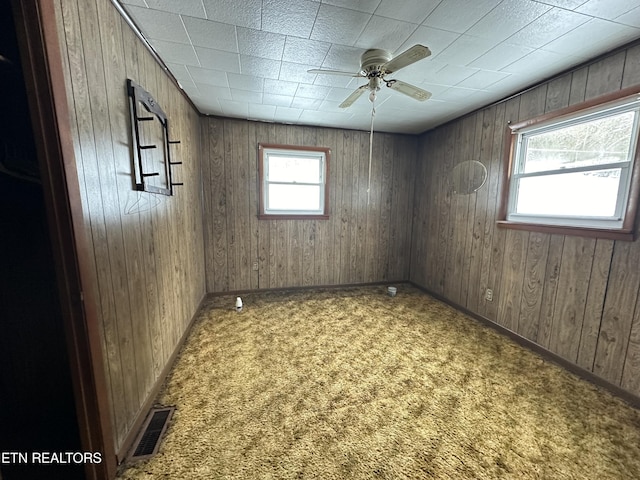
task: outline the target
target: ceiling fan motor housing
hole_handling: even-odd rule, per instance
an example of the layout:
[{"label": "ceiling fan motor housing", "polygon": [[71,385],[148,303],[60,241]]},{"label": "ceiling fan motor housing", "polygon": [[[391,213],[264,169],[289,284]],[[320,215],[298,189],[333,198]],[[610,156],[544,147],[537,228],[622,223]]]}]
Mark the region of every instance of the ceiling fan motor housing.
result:
[{"label": "ceiling fan motor housing", "polygon": [[369,49],[364,52],[361,57],[361,64],[362,72],[367,76],[373,75],[378,76],[381,66],[388,62],[392,59],[392,55],[388,51],[380,49]]}]

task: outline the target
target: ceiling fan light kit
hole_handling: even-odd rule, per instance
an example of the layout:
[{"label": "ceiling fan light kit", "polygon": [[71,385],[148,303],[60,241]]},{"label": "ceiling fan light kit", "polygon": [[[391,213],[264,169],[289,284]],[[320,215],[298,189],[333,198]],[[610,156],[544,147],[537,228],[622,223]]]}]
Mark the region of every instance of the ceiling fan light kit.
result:
[{"label": "ceiling fan light kit", "polygon": [[377,93],[383,83],[389,88],[419,101],[424,101],[431,97],[431,93],[408,83],[395,79],[387,79],[386,76],[427,57],[431,55],[431,51],[423,45],[416,44],[395,57],[388,51],[381,49],[368,49],[361,56],[360,71],[356,73],[335,70],[315,69],[308,70],[308,73],[340,75],[355,77],[367,78],[368,82],[355,90],[338,106],[342,108],[349,108],[366,90],[370,91],[369,96],[372,106],[369,147],[369,166],[367,197],[367,206],[370,202],[371,178],[373,139],[373,131],[375,112],[375,102]]},{"label": "ceiling fan light kit", "polygon": [[419,101],[424,101],[431,97],[430,93],[418,87],[396,79],[387,79],[386,76],[427,57],[431,55],[430,49],[422,45],[417,44],[393,58],[389,51],[381,49],[368,49],[361,56],[360,72],[354,73],[334,70],[316,69],[307,70],[309,73],[322,74],[328,74],[367,78],[368,83],[359,87],[340,104],[339,108],[349,108],[366,90],[370,91],[369,99],[373,102],[376,97],[376,93],[383,83],[390,88]]}]

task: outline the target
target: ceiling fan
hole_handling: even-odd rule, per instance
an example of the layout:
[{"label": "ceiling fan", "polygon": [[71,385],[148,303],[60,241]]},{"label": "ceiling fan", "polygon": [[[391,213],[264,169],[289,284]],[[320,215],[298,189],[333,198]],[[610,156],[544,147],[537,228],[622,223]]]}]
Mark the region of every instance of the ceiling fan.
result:
[{"label": "ceiling fan", "polygon": [[339,108],[346,108],[350,106],[367,90],[371,92],[369,97],[372,102],[382,83],[388,87],[419,101],[424,101],[431,97],[431,93],[415,86],[399,80],[384,78],[388,75],[431,55],[431,51],[423,45],[417,44],[393,58],[388,51],[381,49],[369,49],[362,54],[360,71],[356,73],[335,70],[317,69],[308,70],[308,73],[340,75],[367,78],[368,83],[359,87],[340,104]]}]

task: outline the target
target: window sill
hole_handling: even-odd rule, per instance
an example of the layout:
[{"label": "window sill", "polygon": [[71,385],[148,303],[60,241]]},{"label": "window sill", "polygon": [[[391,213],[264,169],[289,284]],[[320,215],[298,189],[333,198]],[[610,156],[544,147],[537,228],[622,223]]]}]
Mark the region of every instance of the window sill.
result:
[{"label": "window sill", "polygon": [[635,241],[635,234],[633,230],[620,229],[616,230],[592,228],[550,225],[515,222],[504,220],[499,220],[496,225],[501,228],[546,233],[553,234],[578,236],[592,238],[599,238],[612,240]]},{"label": "window sill", "polygon": [[330,218],[329,215],[305,215],[285,214],[281,215],[273,214],[258,214],[258,219],[261,220],[327,220]]}]

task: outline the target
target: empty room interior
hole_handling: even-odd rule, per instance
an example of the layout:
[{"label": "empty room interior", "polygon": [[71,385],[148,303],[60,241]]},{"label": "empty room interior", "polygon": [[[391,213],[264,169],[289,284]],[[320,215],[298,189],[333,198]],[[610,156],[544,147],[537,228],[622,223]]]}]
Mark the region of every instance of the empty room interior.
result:
[{"label": "empty room interior", "polygon": [[640,478],[640,92],[640,7],[627,0],[245,0],[54,0],[15,0],[4,6],[0,58],[4,91],[0,175],[3,205],[0,227],[3,251],[0,401],[0,479],[423,478]]}]

